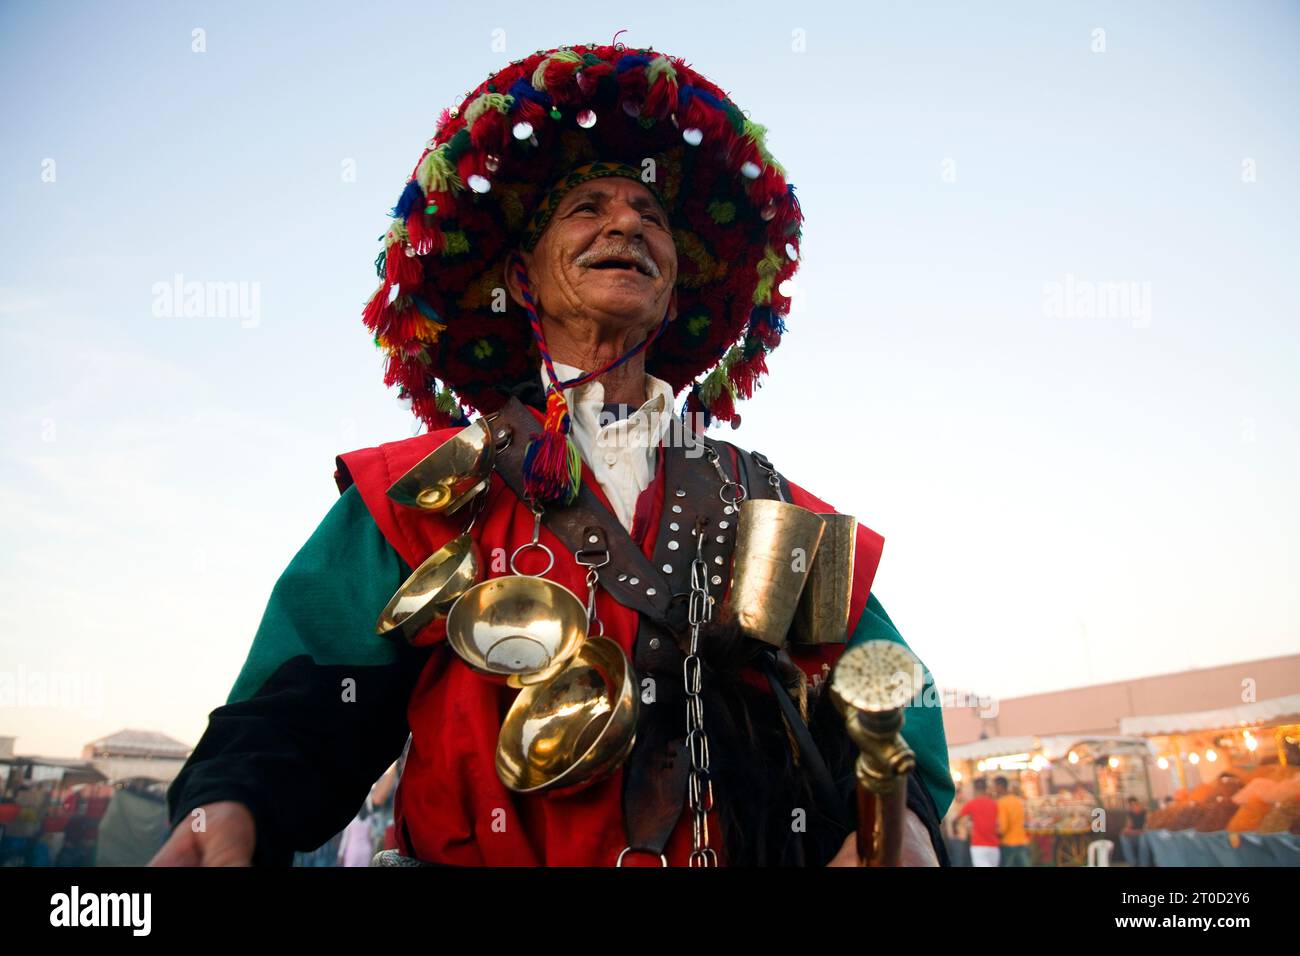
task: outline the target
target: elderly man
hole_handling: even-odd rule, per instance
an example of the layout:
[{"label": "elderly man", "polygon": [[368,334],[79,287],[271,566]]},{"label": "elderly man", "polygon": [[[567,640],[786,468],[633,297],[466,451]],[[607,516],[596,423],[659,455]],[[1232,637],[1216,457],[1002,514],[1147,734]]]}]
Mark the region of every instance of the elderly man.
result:
[{"label": "elderly man", "polygon": [[[837,643],[805,644],[794,630],[765,644],[725,615],[743,501],[765,497],[826,515],[833,508],[784,478],[766,458],[701,434],[713,420],[738,421],[733,402],[750,394],[781,334],[788,303],[780,284],[795,271],[802,213],[755,127],[720,90],[675,57],[592,44],[539,52],[500,71],[444,115],[399,202],[365,320],[389,356],[388,377],[430,428],[425,435],[339,456],[339,500],[278,581],[242,673],[169,793],[174,831],[157,864],[279,863],[324,841],[350,819],[372,783],[406,746],[395,806],[400,855],[405,861],[457,865],[855,865],[853,747],[824,687],[845,640],[902,640],[870,590],[882,539],[857,525],[848,627]],[[903,862],[931,866],[945,856],[937,824],[952,797],[940,712],[919,702],[906,708],[905,734],[919,761],[909,781]],[[579,672],[580,651],[524,661],[547,636],[509,637],[479,656],[476,636],[501,624],[491,597],[522,586],[548,607],[576,599],[584,643],[604,664]],[[415,583],[438,570],[455,541],[470,541],[485,565],[464,595],[437,609]],[[477,448],[490,473],[446,474],[458,443]],[[674,415],[674,395],[694,381],[686,406],[699,428]],[[567,763],[541,751],[553,739],[578,743]],[[571,712],[597,716],[575,730]],[[591,688],[596,672],[615,689]],[[486,416],[470,424],[462,404]]]}]

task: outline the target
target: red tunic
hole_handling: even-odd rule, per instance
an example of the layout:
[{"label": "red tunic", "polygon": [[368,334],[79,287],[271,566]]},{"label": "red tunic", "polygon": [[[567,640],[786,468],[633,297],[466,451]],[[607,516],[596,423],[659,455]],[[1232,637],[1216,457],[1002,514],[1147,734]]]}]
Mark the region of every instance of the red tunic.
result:
[{"label": "red tunic", "polygon": [[[409,700],[408,717],[412,739],[394,804],[400,851],[428,862],[461,865],[613,866],[626,843],[622,815],[622,770],[577,794],[560,797],[514,795],[496,777],[495,754],[500,725],[517,692],[506,685],[504,678],[476,673],[447,646],[445,620],[430,624],[415,640],[419,645],[436,645]],[[413,465],[460,430],[454,427],[340,456],[382,534],[411,568],[461,532],[461,515],[446,518],[398,506],[386,496],[387,489]],[[494,472],[487,506],[473,529],[490,577],[508,575],[507,555],[532,538],[533,515]],[[884,540],[859,523],[849,627],[851,634],[865,608]],[[656,477],[638,501],[632,534],[647,556],[652,554],[664,497],[663,454],[659,454]],[[621,605],[603,589],[598,589],[597,611],[607,634],[632,658],[639,613]],[[555,554],[555,565],[545,576],[586,599],[585,570],[544,525],[539,537]],[[842,650],[842,644],[791,652],[791,659],[809,675],[825,676]],[[666,848],[669,865],[685,866],[691,847],[690,814],[685,810]],[[792,502],[816,512],[835,510],[791,482]],[[582,479],[607,507],[609,503],[585,462]],[[624,865],[659,865],[646,855],[630,854]],[[711,843],[723,858],[720,827],[710,825]],[[755,670],[754,682],[766,687]],[[349,478],[337,476],[344,489]],[[529,569],[527,553],[519,559]]]}]

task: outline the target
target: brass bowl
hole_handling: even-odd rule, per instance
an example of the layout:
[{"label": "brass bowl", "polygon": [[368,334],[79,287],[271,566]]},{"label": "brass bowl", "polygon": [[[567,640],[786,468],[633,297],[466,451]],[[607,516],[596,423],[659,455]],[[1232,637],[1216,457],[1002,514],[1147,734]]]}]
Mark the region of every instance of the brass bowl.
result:
[{"label": "brass bowl", "polygon": [[577,655],[550,681],[522,689],[503,721],[498,740],[496,767],[499,778],[512,792],[566,794],[576,792],[604,778],[626,761],[633,747],[639,702],[632,667],[620,646],[606,637],[587,638]]},{"label": "brass bowl", "polygon": [[376,634],[391,638],[401,637],[409,642],[432,621],[447,614],[454,602],[482,577],[482,563],[477,544],[470,535],[464,534],[449,542],[422,562],[400,587],[382,611],[376,624]]},{"label": "brass bowl", "polygon": [[488,486],[488,477],[494,465],[496,449],[488,421],[480,418],[458,432],[415,464],[388,489],[387,495],[398,504],[420,510],[451,515]]},{"label": "brass bowl", "polygon": [[455,601],[447,616],[447,640],[452,649],[471,666],[489,673],[525,677],[556,668],[574,657],[587,635],[586,606],[572,591],[555,582],[539,577],[515,575],[486,580],[470,588]]}]

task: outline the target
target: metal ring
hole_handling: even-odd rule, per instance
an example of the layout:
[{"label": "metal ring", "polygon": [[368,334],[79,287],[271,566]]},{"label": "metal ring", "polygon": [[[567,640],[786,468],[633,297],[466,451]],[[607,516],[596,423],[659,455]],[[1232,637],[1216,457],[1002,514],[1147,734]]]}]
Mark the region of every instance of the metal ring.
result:
[{"label": "metal ring", "polygon": [[[555,559],[554,554],[549,547],[540,542],[529,541],[519,546],[511,555],[509,561],[509,566],[513,574],[521,576],[529,576],[540,577],[549,572],[553,566]],[[526,549],[535,547],[546,551],[549,560],[545,568],[538,572],[530,574],[518,571],[515,564],[517,556]]]},{"label": "metal ring", "polygon": [[[616,862],[616,867],[622,868],[624,857],[630,852],[637,852],[652,853],[653,851],[637,848],[635,849],[629,845],[622,850],[619,855]],[[658,854],[661,864],[661,868],[667,868],[668,864],[665,854],[661,853]]]},{"label": "metal ring", "polygon": [[[747,498],[747,491],[743,485],[738,482],[730,481],[723,484],[719,491],[720,500],[729,505],[736,506]],[[739,490],[738,496],[730,499],[726,497],[725,491],[729,487],[733,487]]]}]

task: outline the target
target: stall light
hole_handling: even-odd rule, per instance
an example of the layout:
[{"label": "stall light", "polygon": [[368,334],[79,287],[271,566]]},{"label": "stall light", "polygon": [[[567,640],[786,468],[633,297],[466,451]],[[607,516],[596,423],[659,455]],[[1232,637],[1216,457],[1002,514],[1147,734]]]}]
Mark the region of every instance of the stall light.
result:
[{"label": "stall light", "polygon": [[976,768],[978,772],[983,773],[986,768],[985,761],[981,760],[977,762]]},{"label": "stall light", "polygon": [[1111,756],[1108,760],[1108,766],[1113,770],[1118,768],[1120,764],[1120,759],[1116,756]]},{"label": "stall light", "polygon": [[1157,759],[1157,766],[1162,770],[1167,770],[1169,767],[1169,762],[1167,758],[1162,756]]},{"label": "stall light", "polygon": [[1079,757],[1076,751],[1071,750],[1068,754],[1068,760],[1070,764],[1077,764],[1079,761]]},{"label": "stall light", "polygon": [[1020,753],[998,757],[988,758],[983,761],[985,771],[1001,770],[1006,771],[1016,771],[1029,769],[1029,753]]},{"label": "stall light", "polygon": [[1041,754],[1035,754],[1030,762],[1031,769],[1036,772],[1040,772],[1050,766],[1050,761]]},{"label": "stall light", "polygon": [[1248,730],[1243,733],[1246,748],[1248,751],[1253,752],[1258,748],[1258,741],[1251,732]]},{"label": "stall light", "polygon": [[1197,765],[1200,760],[1200,756],[1195,752],[1191,752],[1187,758],[1189,763],[1193,765]]},{"label": "stall light", "polygon": [[963,781],[963,776],[961,772],[955,769],[952,769],[951,774],[954,783],[959,784]]},{"label": "stall light", "polygon": [[1209,762],[1215,762],[1217,759],[1217,755],[1216,751],[1212,748],[1207,748],[1205,755],[1205,759]]}]

